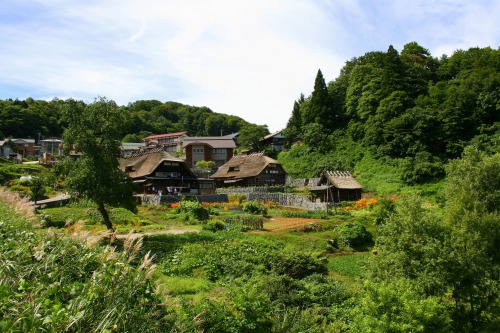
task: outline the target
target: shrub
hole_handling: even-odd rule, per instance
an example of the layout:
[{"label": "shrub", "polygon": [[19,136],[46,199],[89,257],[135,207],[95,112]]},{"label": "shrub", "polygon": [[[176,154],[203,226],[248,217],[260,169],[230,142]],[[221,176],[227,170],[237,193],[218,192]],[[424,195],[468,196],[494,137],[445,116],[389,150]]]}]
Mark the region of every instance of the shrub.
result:
[{"label": "shrub", "polygon": [[341,244],[343,244],[349,247],[355,247],[366,243],[372,241],[372,236],[366,229],[363,225],[355,222],[345,222],[339,226],[335,229],[337,234],[337,237]]},{"label": "shrub", "polygon": [[311,256],[311,255],[299,252],[281,251],[274,255],[273,259],[270,263],[272,270],[279,275],[284,274],[296,279],[301,279],[312,274],[327,274],[328,270],[325,261]]},{"label": "shrub", "polygon": [[265,212],[265,208],[264,205],[256,200],[251,201],[247,202],[244,203],[242,208],[244,212],[256,215],[259,214],[261,214]]},{"label": "shrub", "polygon": [[206,209],[199,203],[200,202],[184,200],[180,202],[179,207],[181,212],[186,213],[194,218],[198,220],[204,220],[208,217],[208,213]]},{"label": "shrub", "polygon": [[215,232],[217,231],[224,230],[226,226],[225,227],[225,223],[219,220],[212,220],[203,225],[202,228],[204,230]]},{"label": "shrub", "polygon": [[377,209],[377,213],[376,224],[379,225],[384,223],[395,210],[395,204],[393,200],[389,198],[381,198],[378,202]]},{"label": "shrub", "polygon": [[238,202],[239,206],[240,205],[246,200],[246,196],[242,194],[229,194],[228,197],[229,202]]}]

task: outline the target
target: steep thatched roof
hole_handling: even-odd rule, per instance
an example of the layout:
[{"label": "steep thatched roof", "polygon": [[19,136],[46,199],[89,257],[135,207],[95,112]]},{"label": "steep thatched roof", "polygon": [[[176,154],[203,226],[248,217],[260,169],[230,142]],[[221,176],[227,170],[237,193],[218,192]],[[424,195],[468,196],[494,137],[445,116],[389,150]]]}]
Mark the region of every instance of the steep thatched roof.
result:
[{"label": "steep thatched roof", "polygon": [[240,179],[254,177],[258,176],[268,165],[280,165],[279,162],[261,153],[254,154],[233,156],[230,160],[219,168],[216,173],[210,176],[210,178],[221,179]]},{"label": "steep thatched roof", "polygon": [[349,172],[335,171],[326,171],[325,176],[329,181],[329,183],[335,187],[341,189],[362,189],[362,187]]},{"label": "steep thatched roof", "polygon": [[[146,151],[132,155],[132,157],[125,159],[120,160],[120,169],[128,174],[132,178],[138,178],[147,176],[153,173],[160,164],[165,161],[178,162],[181,164],[185,164],[184,160],[173,156],[167,152],[159,149],[155,149],[157,150]],[[188,168],[185,169],[189,170]]]}]

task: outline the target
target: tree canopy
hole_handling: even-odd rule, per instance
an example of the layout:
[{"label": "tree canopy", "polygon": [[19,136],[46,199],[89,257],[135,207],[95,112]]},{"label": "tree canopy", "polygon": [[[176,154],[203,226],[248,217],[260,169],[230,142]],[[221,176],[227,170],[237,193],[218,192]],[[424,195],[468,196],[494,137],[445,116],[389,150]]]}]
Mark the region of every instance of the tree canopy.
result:
[{"label": "tree canopy", "polygon": [[87,198],[96,203],[97,207],[103,218],[104,222],[108,229],[112,229],[112,225],[105,205],[122,206],[129,208],[133,208],[133,185],[130,179],[119,169],[120,143],[122,132],[126,130],[127,121],[122,110],[115,103],[104,98],[100,98],[88,105],[75,101],[69,101],[64,110],[64,118],[68,125],[64,133],[65,148],[68,153],[72,149],[81,155],[70,170],[65,183],[66,189],[75,196]]},{"label": "tree canopy", "polygon": [[[326,85],[321,70],[317,74],[312,93],[307,97],[303,97],[294,103],[292,113],[285,130],[286,134],[308,146],[310,151],[325,150],[324,143],[331,142],[326,149],[330,154],[336,149],[340,155],[350,153],[333,147],[340,136],[361,146],[365,154],[403,160],[414,174],[405,173],[404,182],[416,183],[442,177],[444,173],[442,164],[461,155],[465,147],[473,143],[493,153],[498,150],[500,114],[500,50],[489,47],[455,51],[450,57],[444,56],[439,59],[432,56],[427,49],[415,42],[409,42],[400,53],[390,45],[386,52],[373,51],[347,61],[337,78]],[[313,136],[311,123],[322,124],[321,134],[316,129],[317,140],[310,140]],[[284,161],[286,153],[282,153],[280,160]],[[304,170],[301,174],[307,174],[310,170]]]}]

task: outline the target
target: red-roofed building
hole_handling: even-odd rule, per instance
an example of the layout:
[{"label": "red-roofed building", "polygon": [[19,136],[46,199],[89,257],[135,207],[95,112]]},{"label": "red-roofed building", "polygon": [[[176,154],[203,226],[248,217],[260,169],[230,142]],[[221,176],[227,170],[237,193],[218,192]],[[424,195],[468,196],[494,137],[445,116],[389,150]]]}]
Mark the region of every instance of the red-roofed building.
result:
[{"label": "red-roofed building", "polygon": [[182,132],[179,132],[163,134],[153,135],[147,137],[143,139],[147,147],[153,147],[164,146],[164,151],[171,152],[178,152],[182,151],[184,138],[188,137],[186,131]]}]

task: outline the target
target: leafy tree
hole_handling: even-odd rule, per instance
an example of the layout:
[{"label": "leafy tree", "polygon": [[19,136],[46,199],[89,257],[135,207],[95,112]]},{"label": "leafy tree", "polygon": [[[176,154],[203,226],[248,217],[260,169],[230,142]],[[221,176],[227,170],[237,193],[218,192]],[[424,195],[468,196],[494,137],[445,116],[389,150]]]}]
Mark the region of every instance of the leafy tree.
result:
[{"label": "leafy tree", "polygon": [[142,134],[127,134],[122,140],[122,142],[129,143],[137,143],[142,142],[142,140],[145,136],[140,135]]},{"label": "leafy tree", "polygon": [[369,332],[390,332],[394,333],[398,332],[403,333],[409,332],[436,333],[452,332],[451,327],[451,321],[447,314],[446,306],[441,303],[439,297],[430,297],[423,295],[416,289],[415,285],[411,280],[405,279],[398,279],[392,283],[381,283],[365,282],[365,294],[357,311],[363,311],[355,319],[350,327],[352,332],[360,333]]},{"label": "leafy tree", "polygon": [[[382,308],[373,316],[383,318],[394,308],[392,296],[384,301],[378,295],[389,286],[395,289],[402,280],[408,283],[418,302],[429,297],[439,302],[444,307],[451,322],[451,331],[456,332],[495,332],[500,324],[500,319],[497,314],[500,309],[500,256],[498,252],[500,241],[500,195],[498,189],[500,185],[500,153],[489,156],[472,147],[467,149],[462,159],[453,161],[449,166],[446,190],[446,203],[443,217],[429,209],[424,209],[420,200],[414,197],[407,198],[400,203],[396,210],[383,225],[379,226],[378,253],[373,266],[370,281],[375,283],[374,291],[367,294],[370,302],[377,302]],[[398,296],[397,302],[404,302],[405,294]],[[398,319],[385,317],[387,323]],[[425,326],[425,317],[420,324]]]},{"label": "leafy tree", "polygon": [[105,224],[108,229],[114,229],[105,205],[121,205],[131,209],[133,205],[133,187],[130,180],[119,168],[120,142],[126,121],[123,111],[113,102],[103,98],[98,98],[93,103],[86,106],[76,101],[69,101],[64,112],[65,119],[68,123],[68,127],[64,133],[65,149],[69,150],[73,144],[74,149],[82,154],[80,160],[76,162],[67,177],[65,185],[69,192],[78,197],[85,197],[95,202]]},{"label": "leafy tree", "polygon": [[196,162],[196,168],[201,171],[207,175],[210,173],[215,166],[215,162],[213,161],[208,161],[203,160]]},{"label": "leafy tree", "polygon": [[269,134],[269,129],[268,131],[267,125],[258,125],[250,124],[241,128],[238,134],[237,141],[240,148],[252,149],[258,151],[262,148],[259,144],[259,141],[265,136]]},{"label": "leafy tree", "polygon": [[328,145],[328,136],[326,132],[326,128],[320,123],[310,123],[303,126],[302,130],[303,132],[303,139],[304,143],[308,146],[314,151],[323,152],[327,149]]},{"label": "leafy tree", "polygon": [[453,319],[463,327],[463,331],[478,332],[494,332],[500,325],[498,314],[500,310],[500,256],[498,249],[500,242],[500,178],[500,152],[490,157],[474,148],[470,147],[465,150],[463,158],[452,162],[449,167],[449,177],[446,188],[446,201],[444,221],[451,230],[451,248],[452,260],[449,269],[454,301]]},{"label": "leafy tree", "polygon": [[45,186],[46,182],[44,178],[40,176],[36,175],[38,176],[32,176],[31,178],[28,186],[30,191],[30,196],[34,201],[35,206],[37,202],[37,199],[44,195],[45,193]]}]

